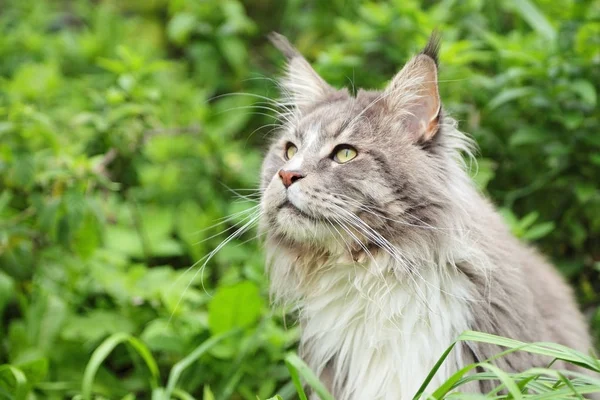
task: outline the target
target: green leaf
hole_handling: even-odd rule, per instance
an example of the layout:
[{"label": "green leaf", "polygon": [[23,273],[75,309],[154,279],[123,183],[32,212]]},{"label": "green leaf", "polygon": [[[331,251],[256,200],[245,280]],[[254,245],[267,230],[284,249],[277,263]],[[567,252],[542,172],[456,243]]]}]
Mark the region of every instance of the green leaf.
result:
[{"label": "green leaf", "polygon": [[595,107],[597,103],[597,95],[596,90],[593,84],[586,80],[580,79],[571,83],[570,88],[576,93],[580,96],[584,103],[591,107]]},{"label": "green leaf", "polygon": [[228,331],[235,328],[247,328],[253,325],[261,314],[264,304],[264,300],[260,295],[258,287],[252,282],[247,281],[228,287],[220,287],[211,301],[208,306],[209,314],[209,326],[212,333],[217,334]]},{"label": "green leaf", "polygon": [[48,374],[49,362],[47,358],[41,358],[34,360],[20,363],[16,365],[25,375],[30,385],[34,385],[39,382],[46,378]]},{"label": "green leaf", "polygon": [[167,34],[170,40],[178,45],[182,45],[188,42],[197,24],[196,18],[193,14],[187,13],[178,13],[170,20],[167,29]]},{"label": "green leaf", "polygon": [[497,167],[497,165],[493,160],[483,158],[478,160],[476,166],[471,168],[470,172],[473,179],[479,188],[485,189],[488,185],[495,177],[495,170]]},{"label": "green leaf", "polygon": [[84,215],[76,230],[72,234],[72,245],[76,252],[84,259],[88,258],[93,254],[100,244],[101,237],[101,233],[100,231],[101,227],[95,214],[94,214],[88,210]]},{"label": "green leaf", "polygon": [[12,199],[13,195],[11,191],[7,190],[3,190],[3,191],[0,195],[0,213],[2,213],[8,205]]},{"label": "green leaf", "polygon": [[595,184],[590,182],[579,182],[575,184],[575,194],[579,202],[579,203],[583,204],[587,202],[597,195],[599,191]]},{"label": "green leaf", "polygon": [[533,211],[528,214],[519,221],[519,226],[521,230],[525,230],[527,229],[535,223],[539,217],[539,213],[535,211]]},{"label": "green leaf", "polygon": [[536,127],[529,126],[525,126],[520,128],[512,135],[510,137],[509,143],[511,147],[515,147],[527,145],[532,145],[539,144],[543,143],[548,140],[547,134],[543,131]]},{"label": "green leaf", "polygon": [[554,222],[546,222],[537,224],[528,229],[523,235],[522,238],[529,241],[536,240],[542,238],[546,236],[554,230],[555,226]]},{"label": "green leaf", "polygon": [[531,0],[512,0],[512,5],[522,18],[527,21],[531,28],[538,32],[541,35],[548,41],[550,42],[549,45],[551,45],[555,42],[556,36],[556,32],[554,28],[543,14]]},{"label": "green leaf", "polygon": [[9,87],[10,92],[19,97],[24,97],[29,100],[37,100],[55,94],[60,87],[62,81],[59,68],[54,64],[23,63],[21,67],[17,70]]},{"label": "green leaf", "polygon": [[61,332],[61,337],[68,340],[75,340],[94,342],[108,335],[119,333],[132,333],[135,329],[135,325],[126,316],[105,310],[98,309],[89,311],[86,315],[78,316],[71,316],[67,321]]},{"label": "green leaf", "polygon": [[214,394],[212,392],[210,388],[210,386],[206,385],[204,387],[203,396],[203,400],[215,400]]},{"label": "green leaf", "polygon": [[512,88],[504,89],[489,101],[487,105],[488,110],[492,111],[505,104],[517,99],[525,97],[530,96],[535,92],[535,89],[528,87],[522,87],[518,88]]},{"label": "green leaf", "polygon": [[218,43],[219,49],[231,67],[238,75],[242,75],[246,69],[248,60],[247,49],[242,41],[236,37],[231,36],[227,36],[219,39]]},{"label": "green leaf", "polygon": [[5,307],[15,294],[14,291],[14,281],[11,277],[6,274],[0,269],[0,317],[1,317]]},{"label": "green leaf", "polygon": [[185,351],[186,345],[184,338],[177,334],[173,326],[168,320],[156,319],[148,323],[140,337],[148,346],[153,351],[162,351],[181,354]]}]

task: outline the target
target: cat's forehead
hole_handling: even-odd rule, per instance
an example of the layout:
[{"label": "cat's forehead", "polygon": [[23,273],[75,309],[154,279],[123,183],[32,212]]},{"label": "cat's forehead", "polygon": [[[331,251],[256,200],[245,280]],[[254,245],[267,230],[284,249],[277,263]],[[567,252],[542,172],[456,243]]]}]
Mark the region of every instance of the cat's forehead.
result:
[{"label": "cat's forehead", "polygon": [[361,133],[358,129],[349,129],[355,127],[373,115],[369,112],[380,98],[380,93],[360,90],[356,97],[346,96],[327,102],[320,104],[300,117],[297,124],[294,128],[294,134],[301,139],[305,139],[311,135],[317,134],[323,139],[335,139],[342,134],[355,133]]}]

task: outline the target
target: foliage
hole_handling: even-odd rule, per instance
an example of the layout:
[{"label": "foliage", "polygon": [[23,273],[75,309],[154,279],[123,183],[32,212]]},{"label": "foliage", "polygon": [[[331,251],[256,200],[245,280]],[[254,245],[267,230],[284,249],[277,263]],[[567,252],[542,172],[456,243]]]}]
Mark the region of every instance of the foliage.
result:
[{"label": "foliage", "polygon": [[[598,103],[600,84],[600,6],[594,1],[507,0],[377,1],[178,0],[70,1],[0,0],[0,379],[0,397],[57,399],[68,398],[164,398],[166,389],[174,398],[235,399],[293,398],[296,392],[285,361],[296,378],[303,367],[288,355],[298,339],[298,329],[282,310],[270,310],[260,248],[250,233],[234,239],[202,268],[206,256],[219,245],[236,222],[246,223],[253,195],[237,198],[230,188],[256,188],[262,152],[274,120],[259,98],[278,95],[272,80],[282,60],[264,38],[272,29],[289,35],[320,73],[336,86],[381,87],[412,53],[417,52],[435,26],[443,32],[441,91],[447,109],[461,121],[462,129],[472,134],[481,148],[475,179],[500,207],[516,235],[541,247],[570,279],[598,337],[600,330],[599,289],[600,251],[600,145]],[[553,377],[559,390],[570,388],[561,377]]]}]

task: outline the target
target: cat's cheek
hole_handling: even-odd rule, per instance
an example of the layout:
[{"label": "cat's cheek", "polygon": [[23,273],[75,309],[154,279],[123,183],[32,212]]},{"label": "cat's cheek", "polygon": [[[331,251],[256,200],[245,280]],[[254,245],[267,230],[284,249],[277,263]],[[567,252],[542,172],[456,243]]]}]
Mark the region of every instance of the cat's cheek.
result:
[{"label": "cat's cheek", "polygon": [[286,191],[279,177],[275,174],[267,186],[264,192],[263,196],[261,200],[263,212],[269,212],[269,210],[276,210],[279,205],[286,201]]}]

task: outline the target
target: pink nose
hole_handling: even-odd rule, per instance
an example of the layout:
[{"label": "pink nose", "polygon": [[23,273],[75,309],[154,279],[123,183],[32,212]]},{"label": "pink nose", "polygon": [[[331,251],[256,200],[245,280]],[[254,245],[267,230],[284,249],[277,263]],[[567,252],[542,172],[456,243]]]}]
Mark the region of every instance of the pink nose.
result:
[{"label": "pink nose", "polygon": [[295,182],[303,178],[304,176],[301,172],[297,171],[292,171],[280,170],[279,173],[278,173],[285,187],[287,188]]}]

